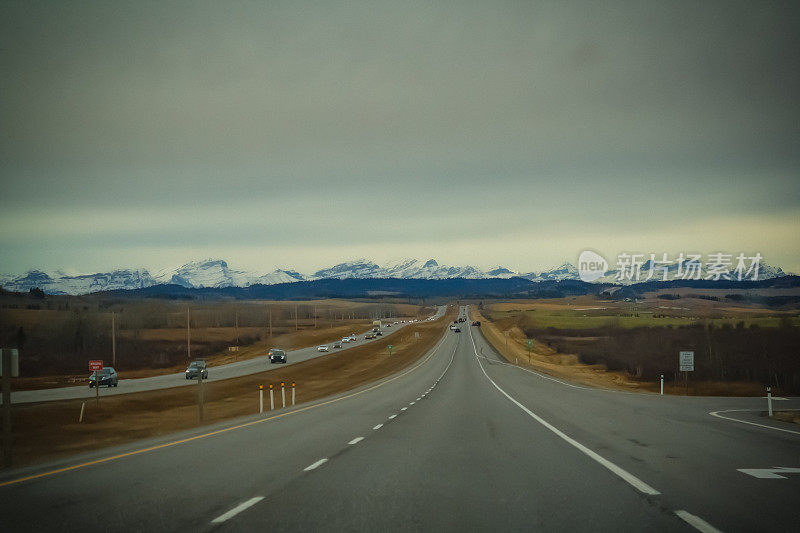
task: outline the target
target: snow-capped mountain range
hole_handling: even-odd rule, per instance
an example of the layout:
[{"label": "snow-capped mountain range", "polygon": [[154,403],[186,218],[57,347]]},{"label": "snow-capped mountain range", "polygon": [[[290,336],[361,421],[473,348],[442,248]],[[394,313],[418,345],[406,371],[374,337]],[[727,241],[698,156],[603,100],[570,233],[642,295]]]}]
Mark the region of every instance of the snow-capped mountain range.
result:
[{"label": "snow-capped mountain range", "polygon": [[[162,269],[153,274],[143,269],[121,269],[106,273],[72,275],[62,271],[48,272],[32,270],[20,276],[0,275],[0,285],[7,290],[25,292],[36,286],[49,294],[67,294],[76,295],[109,290],[144,288],[161,284],[175,284],[190,288],[203,288],[245,287],[260,284],[267,285],[324,279],[375,278],[425,279],[440,279],[459,278],[478,279],[519,277],[534,281],[555,281],[580,279],[577,267],[567,262],[554,268],[540,272],[520,273],[501,266],[487,271],[471,266],[445,266],[432,259],[425,261],[414,259],[403,259],[382,265],[363,259],[341,263],[308,275],[292,270],[279,269],[264,274],[231,269],[224,260],[208,259],[187,263],[175,268]],[[781,269],[762,263],[758,279],[768,279],[785,275]],[[616,279],[617,272],[612,270],[596,282],[601,283],[619,283]],[[645,281],[650,268],[649,261],[641,269],[640,281]],[[651,279],[661,280],[661,270],[657,269]],[[668,268],[673,275],[677,269],[677,263]],[[624,280],[623,283],[635,283],[635,280]],[[706,269],[701,271],[705,279]]]}]

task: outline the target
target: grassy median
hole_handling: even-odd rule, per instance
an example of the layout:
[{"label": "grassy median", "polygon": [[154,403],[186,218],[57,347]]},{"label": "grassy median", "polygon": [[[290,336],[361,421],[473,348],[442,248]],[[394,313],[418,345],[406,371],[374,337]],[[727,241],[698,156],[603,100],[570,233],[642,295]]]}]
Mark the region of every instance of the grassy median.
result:
[{"label": "grassy median", "polygon": [[[395,373],[415,362],[432,348],[445,331],[445,324],[454,319],[457,311],[452,306],[445,316],[435,321],[426,321],[406,326],[395,334],[365,345],[342,351],[335,351],[321,357],[284,367],[270,367],[265,361],[265,372],[237,378],[204,383],[204,417],[202,423],[198,419],[197,386],[186,386],[147,392],[101,397],[98,407],[93,399],[85,401],[84,422],[78,423],[82,400],[13,405],[14,462],[16,466],[120,444],[222,421],[231,418],[259,413],[258,386],[296,382],[296,403],[304,403],[351,390]],[[392,355],[388,355],[388,345],[392,345]],[[279,389],[275,399],[280,403]],[[264,394],[268,409],[268,393]]]}]

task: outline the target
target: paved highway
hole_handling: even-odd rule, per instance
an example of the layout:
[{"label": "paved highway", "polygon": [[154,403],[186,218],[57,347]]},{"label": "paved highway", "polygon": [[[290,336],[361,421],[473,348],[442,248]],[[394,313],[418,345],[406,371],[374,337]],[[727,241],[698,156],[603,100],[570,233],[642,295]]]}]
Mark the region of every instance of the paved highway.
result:
[{"label": "paved highway", "polygon": [[[380,382],[346,394],[263,417],[256,417],[13,472],[0,476],[0,531],[144,530],[269,531],[344,530],[531,530],[792,531],[800,521],[800,474],[772,467],[800,468],[800,433],[794,426],[767,422],[746,410],[763,410],[764,400],[756,398],[691,398],[619,393],[575,386],[504,364],[475,329],[464,325],[462,333],[446,332],[437,346],[416,365]],[[798,407],[794,399],[781,405]]]},{"label": "paved highway", "polygon": [[[196,380],[186,380],[184,372],[136,379],[120,379],[117,387],[100,387],[101,396],[141,392],[196,384]],[[89,373],[87,370],[87,385],[14,392],[11,396],[11,403],[26,403],[87,398],[93,398],[97,392],[87,386]],[[224,365],[209,367],[207,382],[233,378],[270,370],[282,365],[270,365],[265,356],[258,357]],[[317,351],[317,345],[287,352],[287,365],[326,355],[326,353]],[[355,342],[343,343],[342,351],[374,341],[364,339],[364,333],[360,333]],[[383,329],[384,334],[383,338],[396,332],[407,324],[399,323]],[[439,306],[432,318],[439,318],[446,310],[446,306]],[[330,345],[341,338],[328,339],[326,344]]]}]

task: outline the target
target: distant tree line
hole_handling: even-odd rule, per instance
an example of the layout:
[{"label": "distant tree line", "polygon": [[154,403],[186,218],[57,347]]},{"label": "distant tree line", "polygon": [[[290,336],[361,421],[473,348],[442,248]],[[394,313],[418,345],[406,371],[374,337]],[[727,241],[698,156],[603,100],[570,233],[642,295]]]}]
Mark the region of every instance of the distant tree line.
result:
[{"label": "distant tree line", "polygon": [[778,388],[785,393],[800,393],[800,328],[793,327],[788,318],[775,328],[761,328],[756,325],[747,326],[741,321],[737,325],[702,323],[677,327],[648,327],[626,328],[611,326],[582,329],[537,328],[532,326],[522,327],[527,336],[540,339],[559,352],[577,354],[582,362],[589,364],[604,363],[609,370],[627,371],[633,376],[646,380],[658,380],[661,373],[670,379],[678,370],[678,355],[680,351],[695,351],[695,369],[691,379],[725,381],[755,381]]}]

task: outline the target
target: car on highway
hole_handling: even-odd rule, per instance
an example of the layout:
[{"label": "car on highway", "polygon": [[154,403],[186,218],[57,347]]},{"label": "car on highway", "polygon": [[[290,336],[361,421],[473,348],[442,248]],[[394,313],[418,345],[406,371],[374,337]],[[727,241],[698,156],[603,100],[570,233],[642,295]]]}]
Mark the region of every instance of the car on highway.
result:
[{"label": "car on highway", "polygon": [[376,337],[377,336],[373,333],[367,333],[364,337],[365,340],[375,339]]},{"label": "car on highway", "polygon": [[280,349],[272,348],[269,353],[269,361],[271,364],[276,363],[286,363],[287,359],[286,354],[284,350]]},{"label": "car on highway", "polygon": [[196,360],[191,362],[185,372],[185,377],[187,380],[196,378],[200,375],[202,375],[202,379],[208,379],[208,374],[207,365],[205,360]]},{"label": "car on highway", "polygon": [[343,337],[341,340],[342,343],[349,343],[350,341],[350,337]]},{"label": "car on highway", "polygon": [[480,321],[473,321],[471,325],[474,326],[480,327],[479,326],[481,325]]},{"label": "car on highway", "polygon": [[382,336],[382,331],[379,330],[375,332],[375,335],[378,336]]},{"label": "car on highway", "polygon": [[349,340],[352,342],[356,342],[357,338],[355,334],[353,333],[350,334]]},{"label": "car on highway", "polygon": [[317,351],[320,352],[327,352],[329,351],[329,347],[326,345],[321,345],[317,347]]},{"label": "car on highway", "polygon": [[335,349],[339,348],[338,349],[342,348],[343,344],[341,341],[337,341],[333,343],[333,348]]},{"label": "car on highway", "polygon": [[104,385],[110,387],[118,387],[118,379],[116,371],[113,367],[104,367],[103,369],[92,373],[89,378],[89,389],[98,386],[98,381],[100,386]]},{"label": "car on highway", "polygon": [[461,331],[461,329],[457,327],[453,328],[453,330],[455,333],[460,333]]},{"label": "car on highway", "polygon": [[393,326],[392,325],[391,323],[388,323],[384,325],[388,328]]}]

